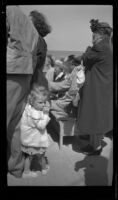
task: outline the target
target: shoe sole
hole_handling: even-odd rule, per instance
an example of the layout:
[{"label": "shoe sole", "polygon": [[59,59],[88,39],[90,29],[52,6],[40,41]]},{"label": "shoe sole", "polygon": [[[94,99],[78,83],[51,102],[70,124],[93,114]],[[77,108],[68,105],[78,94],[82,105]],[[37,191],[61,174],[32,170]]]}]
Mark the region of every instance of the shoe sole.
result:
[{"label": "shoe sole", "polygon": [[45,173],[44,171],[40,173],[43,175],[46,175],[47,174],[47,170]]}]

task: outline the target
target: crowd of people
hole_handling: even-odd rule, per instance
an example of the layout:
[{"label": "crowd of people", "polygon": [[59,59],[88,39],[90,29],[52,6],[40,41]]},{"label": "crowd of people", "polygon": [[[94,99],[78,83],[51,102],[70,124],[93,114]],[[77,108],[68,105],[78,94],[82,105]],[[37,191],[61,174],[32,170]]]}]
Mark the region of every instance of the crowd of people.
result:
[{"label": "crowd of people", "polygon": [[[52,55],[48,55],[47,50],[47,45],[44,38],[49,34],[51,34],[52,29],[44,15],[36,10],[30,12],[30,16],[26,16],[20,9],[19,6],[7,6],[6,12],[7,48],[7,145],[7,150],[8,172],[18,178],[27,176],[36,177],[39,170],[45,175],[50,168],[48,159],[46,156],[46,151],[49,145],[49,139],[47,129],[47,125],[53,120],[52,116],[54,116],[57,121],[72,117],[76,119],[75,132],[76,142],[80,136],[87,136],[89,141],[88,145],[79,150],[89,156],[92,155],[99,155],[102,151],[102,139],[106,133],[113,130],[113,60],[112,55],[113,50],[112,46],[113,40],[112,29],[108,23],[93,19],[90,21],[92,34],[92,46],[87,47],[86,51],[80,56],[70,55],[64,58],[57,59]],[[37,169],[31,169],[31,166],[35,159],[37,163]]]}]

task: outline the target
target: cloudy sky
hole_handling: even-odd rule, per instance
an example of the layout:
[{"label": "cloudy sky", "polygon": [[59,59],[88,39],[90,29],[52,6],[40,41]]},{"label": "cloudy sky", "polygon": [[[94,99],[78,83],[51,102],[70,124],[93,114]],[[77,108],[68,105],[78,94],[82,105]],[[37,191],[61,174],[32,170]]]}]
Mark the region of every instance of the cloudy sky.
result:
[{"label": "cloudy sky", "polygon": [[99,19],[101,21],[108,22],[112,27],[113,9],[111,5],[22,5],[21,8],[26,15],[28,15],[30,11],[34,10],[38,10],[38,11],[43,13],[47,17],[48,21],[52,27],[52,32],[48,35],[45,37],[48,47],[49,50],[53,50],[80,51],[84,51],[88,45],[91,45],[91,36],[90,25],[89,21],[93,18],[95,19]]}]

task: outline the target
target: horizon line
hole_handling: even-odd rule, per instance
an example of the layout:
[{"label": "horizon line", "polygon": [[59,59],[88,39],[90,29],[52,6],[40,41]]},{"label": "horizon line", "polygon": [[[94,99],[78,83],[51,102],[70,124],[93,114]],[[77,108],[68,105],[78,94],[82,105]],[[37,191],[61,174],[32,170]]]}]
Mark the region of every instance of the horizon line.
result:
[{"label": "horizon line", "polygon": [[81,50],[59,50],[57,49],[53,50],[55,49],[51,50],[53,49],[49,49],[46,51],[75,51],[84,52]]}]

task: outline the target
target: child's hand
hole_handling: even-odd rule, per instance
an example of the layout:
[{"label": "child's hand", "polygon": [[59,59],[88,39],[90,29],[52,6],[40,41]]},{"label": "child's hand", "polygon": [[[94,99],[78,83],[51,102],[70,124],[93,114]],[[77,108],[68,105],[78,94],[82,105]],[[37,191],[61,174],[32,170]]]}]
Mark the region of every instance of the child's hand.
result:
[{"label": "child's hand", "polygon": [[44,107],[43,111],[45,115],[46,114],[49,114],[50,108],[48,107]]},{"label": "child's hand", "polygon": [[45,114],[49,114],[50,109],[50,105],[51,104],[47,103],[44,108],[43,111]]}]

